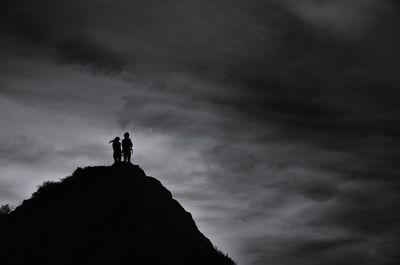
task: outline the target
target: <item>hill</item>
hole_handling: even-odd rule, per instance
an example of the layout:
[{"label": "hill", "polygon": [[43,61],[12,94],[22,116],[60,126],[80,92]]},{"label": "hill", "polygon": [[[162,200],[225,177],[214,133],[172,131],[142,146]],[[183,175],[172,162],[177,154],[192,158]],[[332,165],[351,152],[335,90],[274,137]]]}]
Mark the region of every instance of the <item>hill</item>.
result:
[{"label": "hill", "polygon": [[72,175],[58,182],[46,182],[27,200],[10,213],[0,217],[2,232],[0,247],[2,251],[1,264],[5,265],[12,264],[70,265],[89,264],[103,265],[120,264],[140,264],[151,265],[172,264],[176,265],[205,264],[228,265],[235,264],[230,258],[216,250],[210,241],[198,229],[190,214],[174,199],[169,191],[156,179],[147,176],[139,166],[121,163],[119,165],[79,168]]}]

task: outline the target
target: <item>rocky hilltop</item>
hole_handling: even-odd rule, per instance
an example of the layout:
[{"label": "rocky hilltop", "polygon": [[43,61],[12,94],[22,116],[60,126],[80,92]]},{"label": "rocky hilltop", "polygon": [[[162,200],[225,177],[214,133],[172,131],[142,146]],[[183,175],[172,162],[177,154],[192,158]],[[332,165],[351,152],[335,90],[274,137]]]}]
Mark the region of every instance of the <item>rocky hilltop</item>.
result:
[{"label": "rocky hilltop", "polygon": [[210,241],[198,229],[191,215],[173,198],[171,194],[157,179],[147,176],[139,166],[121,163],[117,165],[79,168],[70,176],[58,182],[46,182],[27,200],[10,213],[1,216],[0,221],[2,228],[1,248],[3,265],[14,264],[68,265],[91,264],[101,265],[132,264],[154,265],[159,264],[178,265],[203,264],[230,265],[235,264],[231,259],[217,250]]}]

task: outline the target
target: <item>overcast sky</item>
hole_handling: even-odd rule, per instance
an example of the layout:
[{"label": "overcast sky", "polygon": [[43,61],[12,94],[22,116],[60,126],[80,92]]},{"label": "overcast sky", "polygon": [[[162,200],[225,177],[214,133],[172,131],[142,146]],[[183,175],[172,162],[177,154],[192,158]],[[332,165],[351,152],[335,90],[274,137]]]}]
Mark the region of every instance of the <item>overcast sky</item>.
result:
[{"label": "overcast sky", "polygon": [[193,216],[201,231],[241,265],[338,265],[342,264],[383,265],[398,264],[400,221],[399,204],[400,66],[400,5],[397,0],[155,0],[149,1],[127,0],[35,0],[7,0],[0,3],[0,204],[10,203],[16,205],[26,198],[45,180],[56,180],[71,174],[77,167],[112,164],[112,148],[107,142],[129,130],[134,144],[133,162],[140,165],[148,175],[158,178]]}]

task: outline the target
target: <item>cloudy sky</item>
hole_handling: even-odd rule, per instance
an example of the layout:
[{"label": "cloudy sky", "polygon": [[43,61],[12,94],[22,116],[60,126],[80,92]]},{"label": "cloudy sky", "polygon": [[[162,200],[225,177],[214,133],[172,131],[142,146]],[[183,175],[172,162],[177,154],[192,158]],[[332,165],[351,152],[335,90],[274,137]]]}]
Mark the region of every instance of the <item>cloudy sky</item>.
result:
[{"label": "cloudy sky", "polygon": [[400,257],[397,251],[400,243],[399,187],[400,70],[400,5],[397,0],[155,0],[149,1],[127,0],[35,0],[4,0],[0,5],[0,203],[17,205],[26,198],[45,180],[57,180],[70,174],[79,166],[112,164],[112,151],[108,141],[129,130],[134,143],[134,163],[139,164],[147,174],[158,178],[193,216],[200,229],[222,250],[242,265],[398,264]]}]

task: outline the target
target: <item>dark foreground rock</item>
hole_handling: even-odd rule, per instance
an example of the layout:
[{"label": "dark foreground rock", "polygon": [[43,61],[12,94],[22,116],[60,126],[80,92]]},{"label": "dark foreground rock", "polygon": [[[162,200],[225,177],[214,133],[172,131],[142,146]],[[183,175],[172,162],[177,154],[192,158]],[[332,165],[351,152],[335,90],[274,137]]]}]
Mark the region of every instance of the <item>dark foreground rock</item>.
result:
[{"label": "dark foreground rock", "polygon": [[135,264],[151,265],[160,264],[176,265],[205,264],[228,265],[235,264],[230,258],[216,250],[210,241],[198,229],[190,214],[172,197],[170,192],[156,179],[148,176],[138,166],[125,164],[106,167],[90,167],[76,170],[73,175],[58,182],[46,182],[28,199],[9,214],[1,216],[0,223],[2,230],[0,247],[1,257],[0,263],[4,265],[15,264],[67,265],[92,264],[100,265]]}]

